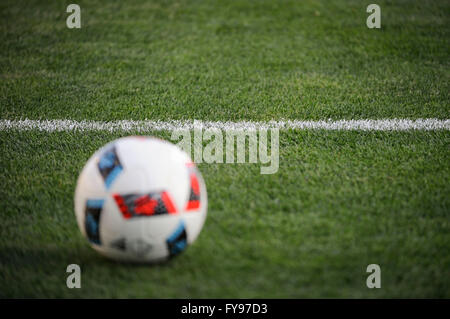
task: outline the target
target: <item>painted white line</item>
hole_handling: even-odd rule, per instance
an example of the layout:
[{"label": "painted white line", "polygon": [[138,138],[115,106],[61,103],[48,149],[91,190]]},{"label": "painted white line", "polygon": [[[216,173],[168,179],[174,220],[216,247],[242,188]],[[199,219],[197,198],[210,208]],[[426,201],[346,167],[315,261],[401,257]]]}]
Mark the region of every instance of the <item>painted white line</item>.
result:
[{"label": "painted white line", "polygon": [[263,122],[241,121],[237,122],[203,121],[189,120],[179,121],[175,120],[171,121],[162,121],[144,120],[140,121],[126,120],[122,120],[106,122],[85,120],[81,121],[69,120],[8,120],[4,119],[0,120],[0,131],[16,130],[17,131],[25,131],[34,130],[48,132],[59,132],[74,131],[78,132],[91,131],[126,132],[140,132],[186,130],[191,130],[196,128],[226,130],[249,130],[247,131],[276,128],[283,130],[347,130],[370,131],[394,131],[417,130],[450,130],[450,119],[443,120],[431,118],[428,119],[418,119],[414,120],[408,119],[352,120],[326,120],[314,121],[286,120]]}]

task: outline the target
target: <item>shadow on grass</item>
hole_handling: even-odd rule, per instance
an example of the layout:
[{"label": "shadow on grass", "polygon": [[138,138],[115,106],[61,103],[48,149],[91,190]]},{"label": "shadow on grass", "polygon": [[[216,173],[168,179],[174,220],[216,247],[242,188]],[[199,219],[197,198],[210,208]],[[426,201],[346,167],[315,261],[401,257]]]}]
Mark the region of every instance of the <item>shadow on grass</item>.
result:
[{"label": "shadow on grass", "polygon": [[169,267],[173,264],[173,260],[177,258],[150,263],[139,263],[116,261],[109,259],[101,255],[88,246],[67,247],[52,245],[50,246],[22,248],[24,247],[5,246],[0,248],[0,268],[4,271],[8,272],[8,270],[16,272],[29,269],[36,271],[43,268],[43,270],[63,267],[65,268],[70,264],[76,264],[87,267],[102,267],[117,268],[128,267],[140,268],[144,267],[161,268],[165,268]]},{"label": "shadow on grass", "polygon": [[[0,298],[65,298],[116,297],[120,296],[120,290],[116,293],[114,289],[132,282],[140,282],[147,276],[158,276],[163,271],[170,271],[174,264],[171,260],[165,263],[144,264],[117,262],[102,256],[87,245],[71,246],[66,247],[55,245],[39,247],[26,247],[4,246],[0,248]],[[69,264],[76,264],[80,266],[81,270],[82,289],[67,289],[66,280],[71,273],[66,272]]]}]

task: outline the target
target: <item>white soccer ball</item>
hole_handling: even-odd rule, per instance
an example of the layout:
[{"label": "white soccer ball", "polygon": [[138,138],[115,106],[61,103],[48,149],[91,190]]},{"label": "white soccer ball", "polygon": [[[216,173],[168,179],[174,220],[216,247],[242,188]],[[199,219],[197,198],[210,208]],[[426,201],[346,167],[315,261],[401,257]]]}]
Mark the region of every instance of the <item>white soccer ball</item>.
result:
[{"label": "white soccer ball", "polygon": [[207,212],[207,196],[205,184],[199,171],[186,153],[173,144],[156,138],[133,136],[118,139],[101,148],[88,160],[78,179],[75,194],[75,210],[78,226],[93,248],[103,255],[116,260],[138,262],[155,262],[165,260],[178,254],[195,241],[203,226]]}]

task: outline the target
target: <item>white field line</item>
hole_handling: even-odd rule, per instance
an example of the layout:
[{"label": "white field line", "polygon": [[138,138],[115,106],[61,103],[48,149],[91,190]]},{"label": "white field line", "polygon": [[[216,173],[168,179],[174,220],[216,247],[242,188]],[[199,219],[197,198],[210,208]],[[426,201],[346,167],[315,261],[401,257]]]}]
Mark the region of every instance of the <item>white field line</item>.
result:
[{"label": "white field line", "polygon": [[34,130],[48,132],[67,132],[72,131],[76,132],[93,131],[124,132],[139,132],[189,130],[197,128],[219,130],[242,130],[251,131],[277,128],[281,130],[346,130],[369,131],[394,131],[417,130],[450,130],[450,119],[443,120],[430,118],[413,120],[407,119],[385,119],[375,120],[371,119],[363,120],[326,120],[314,121],[286,120],[263,122],[242,121],[236,122],[204,121],[187,120],[185,121],[163,121],[143,120],[139,121],[127,120],[109,121],[109,122],[85,120],[81,121],[69,120],[8,120],[4,119],[0,120],[0,131],[7,131],[11,130],[20,131],[27,131]]}]

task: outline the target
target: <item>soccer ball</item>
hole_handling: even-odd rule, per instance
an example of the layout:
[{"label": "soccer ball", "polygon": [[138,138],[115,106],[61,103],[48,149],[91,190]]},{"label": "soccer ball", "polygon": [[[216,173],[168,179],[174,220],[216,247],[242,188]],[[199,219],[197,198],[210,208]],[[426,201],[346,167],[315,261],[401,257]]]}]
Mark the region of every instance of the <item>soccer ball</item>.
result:
[{"label": "soccer ball", "polygon": [[166,260],[180,253],[197,238],[203,226],[207,212],[207,196],[205,184],[200,173],[188,155],[173,144],[156,138],[133,136],[118,139],[102,147],[88,160],[78,179],[75,194],[75,210],[78,226],[93,248],[103,255],[116,260],[136,262],[156,262]]}]

